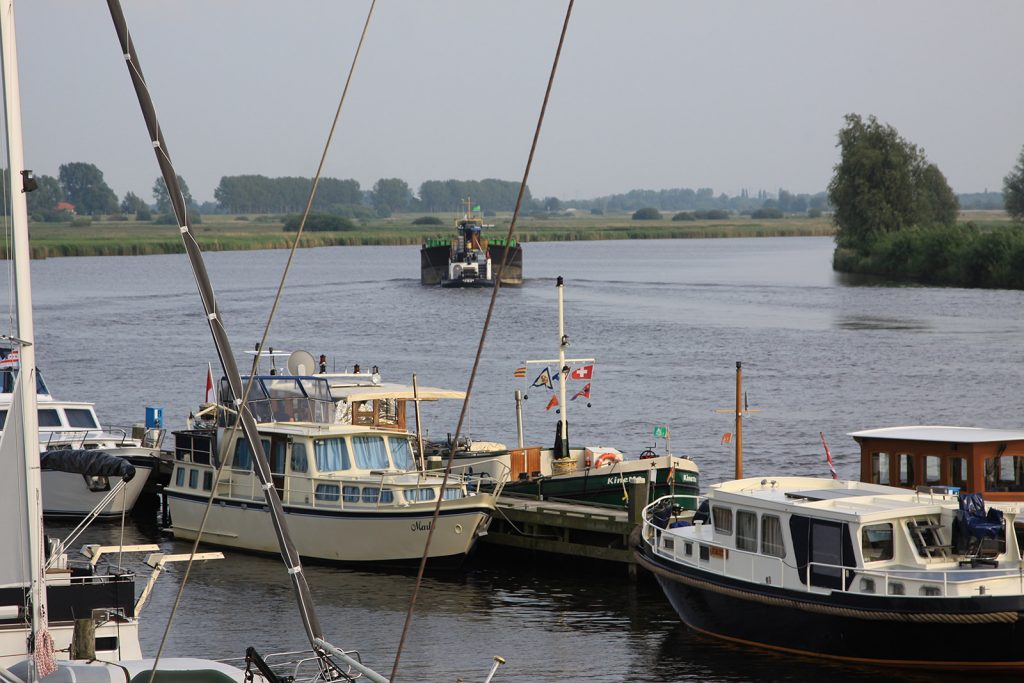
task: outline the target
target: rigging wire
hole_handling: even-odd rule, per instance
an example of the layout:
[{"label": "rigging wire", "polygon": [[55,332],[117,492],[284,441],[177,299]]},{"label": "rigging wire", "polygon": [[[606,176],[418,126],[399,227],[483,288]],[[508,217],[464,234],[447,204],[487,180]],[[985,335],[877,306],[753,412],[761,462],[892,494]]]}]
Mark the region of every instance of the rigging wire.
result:
[{"label": "rigging wire", "polygon": [[[555,53],[523,176],[506,239],[506,243],[511,245],[539,138],[571,16],[574,0],[569,0],[557,48]],[[442,492],[447,483],[453,464],[457,443],[467,415],[474,384],[504,271],[506,267],[510,249],[505,249],[493,289],[459,418],[450,448],[442,485]],[[423,555],[420,562],[413,591],[389,680],[393,683],[396,677],[401,655],[415,608],[417,598],[422,582],[431,542],[439,517],[443,496],[438,496],[429,530]]]},{"label": "rigging wire", "polygon": [[[227,461],[225,454],[228,444],[235,443],[241,420],[241,411],[248,411],[248,397],[253,386],[260,356],[257,352],[249,381],[246,385],[238,406],[239,412],[226,439],[222,441],[214,480],[211,487],[211,492],[195,539],[179,587],[149,678],[152,683],[159,660],[163,652],[198,550],[198,543],[205,529],[215,494]],[[271,309],[259,348],[264,348],[272,322],[278,308],[282,291],[296,251],[299,245],[326,159],[327,153],[334,134],[375,7],[376,0],[372,0],[360,38],[318,167],[295,239]],[[136,81],[148,92],[148,87],[135,60],[128,58],[130,50],[126,50],[126,59],[129,68],[137,77]],[[216,303],[208,300],[201,286],[200,293],[206,311],[216,311]],[[164,145],[160,144],[155,150],[170,166],[170,160]],[[191,242],[198,249],[194,234],[190,231],[182,231],[182,238]],[[178,218],[183,225],[188,225],[187,214]],[[181,212],[187,212],[187,207],[181,196]],[[130,35],[125,31],[126,41],[130,41]],[[159,123],[154,121],[154,126],[159,132]],[[107,2],[113,12],[113,3]],[[321,668],[325,665],[321,656]],[[345,674],[338,669],[335,673]]]}]

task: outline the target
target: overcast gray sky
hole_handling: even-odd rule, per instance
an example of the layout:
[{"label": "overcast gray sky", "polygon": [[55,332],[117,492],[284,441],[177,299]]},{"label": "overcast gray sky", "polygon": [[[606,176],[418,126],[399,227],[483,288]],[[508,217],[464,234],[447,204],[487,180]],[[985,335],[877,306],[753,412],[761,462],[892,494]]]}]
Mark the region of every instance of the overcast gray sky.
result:
[{"label": "overcast gray sky", "polygon": [[[1024,144],[1024,2],[984,0],[842,1],[581,0],[576,4],[530,182],[535,197],[584,198],[641,188],[706,187],[732,195],[742,190],[823,191],[837,162],[836,135],[845,113],[873,114],[925,149],[958,193],[999,189]],[[326,169],[327,176],[357,179],[366,190],[380,177],[402,177],[415,189],[426,179],[521,178],[566,4],[552,0],[380,0]],[[197,200],[210,200],[222,175],[312,176],[370,1],[366,0],[125,0],[125,10],[174,160]],[[158,173],[105,4],[99,0],[31,0],[16,5],[28,165],[38,173],[57,175],[59,164],[77,160],[96,164],[119,197],[130,190],[148,200]]]}]

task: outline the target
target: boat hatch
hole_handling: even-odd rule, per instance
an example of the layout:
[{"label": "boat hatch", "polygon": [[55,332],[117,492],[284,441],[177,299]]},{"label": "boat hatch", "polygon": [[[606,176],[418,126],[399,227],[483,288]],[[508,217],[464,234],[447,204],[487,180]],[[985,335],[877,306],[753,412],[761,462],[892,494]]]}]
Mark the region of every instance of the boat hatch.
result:
[{"label": "boat hatch", "polygon": [[851,497],[866,496],[873,496],[877,495],[877,491],[872,491],[860,489],[852,489],[839,488],[835,489],[824,489],[786,492],[786,498],[801,499],[812,501],[833,500]]}]

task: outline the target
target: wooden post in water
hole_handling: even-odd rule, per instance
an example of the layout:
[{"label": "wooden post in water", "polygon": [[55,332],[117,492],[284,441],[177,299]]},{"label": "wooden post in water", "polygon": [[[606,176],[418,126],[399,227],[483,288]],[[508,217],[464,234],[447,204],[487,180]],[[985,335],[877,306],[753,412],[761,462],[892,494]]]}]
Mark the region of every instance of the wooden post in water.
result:
[{"label": "wooden post in water", "polygon": [[735,479],[743,479],[743,474],[742,429],[742,414],[743,410],[742,397],[742,362],[736,361],[736,398],[735,439]]},{"label": "wooden post in water", "polygon": [[515,392],[516,418],[517,427],[518,447],[519,449],[525,448],[523,427],[522,404],[522,392],[518,388]]},{"label": "wooden post in water", "polygon": [[412,381],[415,411],[416,427],[418,441],[419,461],[420,470],[425,471],[426,467],[420,410],[420,402],[418,394],[417,377],[415,372],[412,376]]}]

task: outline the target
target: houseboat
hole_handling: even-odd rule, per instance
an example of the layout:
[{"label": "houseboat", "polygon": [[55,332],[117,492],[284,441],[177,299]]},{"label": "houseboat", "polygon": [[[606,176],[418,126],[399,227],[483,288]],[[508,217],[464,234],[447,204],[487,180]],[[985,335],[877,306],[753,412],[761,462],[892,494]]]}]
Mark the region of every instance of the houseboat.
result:
[{"label": "houseboat", "polygon": [[803,477],[741,479],[713,485],[690,522],[676,516],[679,502],[667,497],[648,506],[634,539],[638,563],[653,572],[682,621],[695,630],[734,642],[811,657],[921,669],[959,669],[977,671],[1024,668],[1024,591],[1021,555],[1023,505],[999,502],[987,507],[981,494],[956,495],[944,486],[913,491],[870,483]]},{"label": "houseboat", "polygon": [[[475,480],[454,471],[445,479],[444,472],[424,471],[416,462],[413,436],[405,430],[404,403],[363,395],[346,402],[332,397],[331,382],[342,383],[337,376],[266,375],[254,377],[247,407],[257,421],[264,451],[268,454],[273,477],[297,552],[306,559],[341,563],[402,564],[421,560],[439,498],[440,510],[428,553],[436,561],[458,562],[469,553],[490,522],[500,490],[481,491]],[[249,444],[233,426],[233,413],[224,407],[228,393],[226,386],[221,389],[221,405],[200,415],[208,423],[200,428],[176,432],[172,480],[166,490],[174,536],[194,540],[211,497],[213,502],[202,538],[205,543],[263,553],[278,553],[278,545],[264,502],[264,495],[253,469],[253,455]],[[218,480],[221,456],[225,462]]]},{"label": "houseboat", "polygon": [[981,493],[987,501],[1024,501],[1024,431],[942,426],[903,426],[860,431],[850,434],[861,448],[861,481],[913,489],[922,486],[947,486],[963,492]]},{"label": "houseboat", "polygon": [[507,241],[503,238],[483,239],[483,229],[495,227],[484,224],[479,205],[475,206],[467,198],[463,215],[455,220],[456,236],[451,239],[432,238],[425,241],[421,249],[421,285],[439,285],[446,288],[465,287],[493,287],[498,277],[501,264],[505,264],[501,276],[501,285],[521,285],[523,280],[522,267],[522,246],[514,239]]}]

